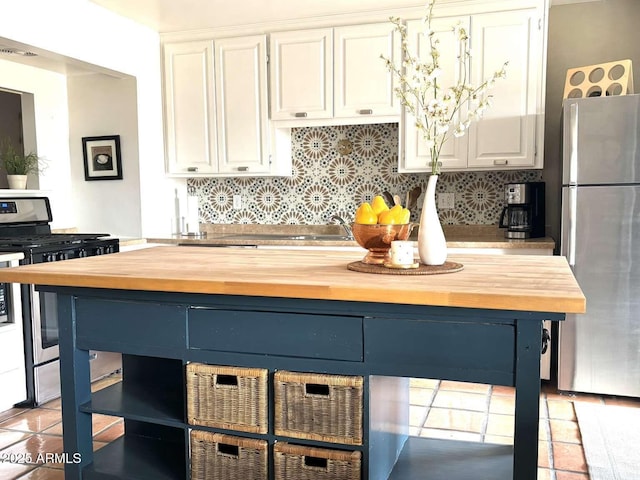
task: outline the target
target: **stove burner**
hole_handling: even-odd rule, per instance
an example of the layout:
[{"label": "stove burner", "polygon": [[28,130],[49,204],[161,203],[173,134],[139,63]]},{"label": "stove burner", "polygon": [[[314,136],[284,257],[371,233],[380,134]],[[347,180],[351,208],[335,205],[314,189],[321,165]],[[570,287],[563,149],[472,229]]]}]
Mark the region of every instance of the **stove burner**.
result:
[{"label": "stove burner", "polygon": [[49,233],[51,234],[7,236],[0,237],[0,248],[5,247],[21,247],[25,248],[34,247],[80,244],[110,236],[107,234],[62,234]]}]

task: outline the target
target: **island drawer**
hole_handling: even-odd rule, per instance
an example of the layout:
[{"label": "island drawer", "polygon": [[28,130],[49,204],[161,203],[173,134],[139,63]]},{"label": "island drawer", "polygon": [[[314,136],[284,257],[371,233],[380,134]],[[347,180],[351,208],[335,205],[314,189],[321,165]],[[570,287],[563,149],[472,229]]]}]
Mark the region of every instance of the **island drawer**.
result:
[{"label": "island drawer", "polygon": [[275,403],[274,426],[276,435],[326,442],[354,445],[361,445],[363,441],[363,377],[282,371],[277,371],[274,375],[274,391]]},{"label": "island drawer", "polygon": [[495,376],[503,379],[512,378],[515,367],[515,327],[509,324],[485,322],[468,323],[453,319],[449,321],[433,321],[426,319],[396,319],[368,318],[365,323],[364,334],[367,348],[365,353],[367,361],[382,367],[387,375],[396,375],[391,369],[396,368],[420,371],[422,376],[454,375],[459,372],[465,372],[469,381],[486,382]]},{"label": "island drawer", "polygon": [[274,445],[274,462],[275,480],[361,480],[361,451],[346,451],[291,444],[286,442],[279,442]]},{"label": "island drawer", "polygon": [[150,354],[157,351],[184,349],[186,345],[186,307],[179,305],[166,305],[149,302],[118,301],[95,298],[79,297],[76,302],[77,344],[81,348],[139,354]]},{"label": "island drawer", "polygon": [[294,313],[286,312],[231,310],[191,307],[188,312],[188,348],[216,351],[341,360],[359,362],[363,360],[363,338],[362,327],[363,317],[351,316]]},{"label": "island drawer", "polygon": [[196,430],[192,430],[190,434],[191,454],[191,480],[267,480],[268,474],[268,443],[264,440],[245,438],[222,434]]},{"label": "island drawer", "polygon": [[267,434],[268,429],[268,370],[264,369],[209,365],[198,363],[189,363],[186,367],[187,405],[187,416],[190,424],[255,433]]}]

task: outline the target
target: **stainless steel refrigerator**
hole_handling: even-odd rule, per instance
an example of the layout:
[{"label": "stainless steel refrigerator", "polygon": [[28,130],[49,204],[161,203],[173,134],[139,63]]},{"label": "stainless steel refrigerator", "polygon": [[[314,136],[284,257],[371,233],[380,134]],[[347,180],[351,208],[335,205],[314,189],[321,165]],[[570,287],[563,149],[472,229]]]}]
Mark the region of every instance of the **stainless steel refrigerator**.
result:
[{"label": "stainless steel refrigerator", "polygon": [[563,169],[561,254],[566,256],[587,299],[587,314],[567,315],[566,321],[559,323],[558,388],[564,391],[586,392],[635,397],[640,397],[640,95],[628,95],[565,100],[563,108]]}]

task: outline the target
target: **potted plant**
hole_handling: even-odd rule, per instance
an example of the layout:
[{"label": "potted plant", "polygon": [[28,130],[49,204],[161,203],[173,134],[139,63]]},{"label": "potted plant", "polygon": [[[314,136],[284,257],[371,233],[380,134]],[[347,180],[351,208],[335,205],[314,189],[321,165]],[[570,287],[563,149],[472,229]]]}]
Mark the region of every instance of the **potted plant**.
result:
[{"label": "potted plant", "polygon": [[6,171],[9,188],[14,189],[26,189],[27,175],[31,173],[37,173],[40,169],[40,159],[36,154],[32,152],[26,155],[19,152],[14,148],[10,140],[6,137],[0,146],[0,160]]}]

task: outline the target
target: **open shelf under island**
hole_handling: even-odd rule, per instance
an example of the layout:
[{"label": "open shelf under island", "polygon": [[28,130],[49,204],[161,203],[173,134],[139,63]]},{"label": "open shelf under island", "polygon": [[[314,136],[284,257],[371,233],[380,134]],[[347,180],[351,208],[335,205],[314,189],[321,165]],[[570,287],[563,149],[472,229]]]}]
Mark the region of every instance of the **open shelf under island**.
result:
[{"label": "open shelf under island", "polygon": [[[65,479],[131,478],[186,479],[191,477],[190,432],[196,430],[264,441],[268,446],[266,478],[276,479],[273,448],[278,441],[341,452],[358,452],[361,462],[354,478],[382,480],[418,480],[428,471],[430,479],[470,478],[534,480],[537,474],[540,352],[543,320],[563,321],[565,314],[585,311],[585,299],[564,257],[456,255],[451,259],[464,265],[462,272],[426,276],[378,275],[349,271],[346,264],[362,257],[360,252],[210,249],[191,247],[157,247],[109,255],[0,270],[0,281],[38,284],[40,289],[57,293],[60,330],[64,447],[69,456],[79,452],[81,462],[65,464]],[[408,432],[408,377],[436,378],[516,387],[514,446],[409,437]],[[355,443],[318,440],[312,436],[276,435],[273,377],[279,370],[362,377],[362,439]],[[268,369],[268,433],[249,433],[235,429],[190,425],[187,419],[185,365],[192,363]],[[92,394],[89,379],[89,349],[123,353],[123,382]],[[95,413],[122,416],[125,422],[125,436],[100,450],[92,452],[91,417]]]}]

